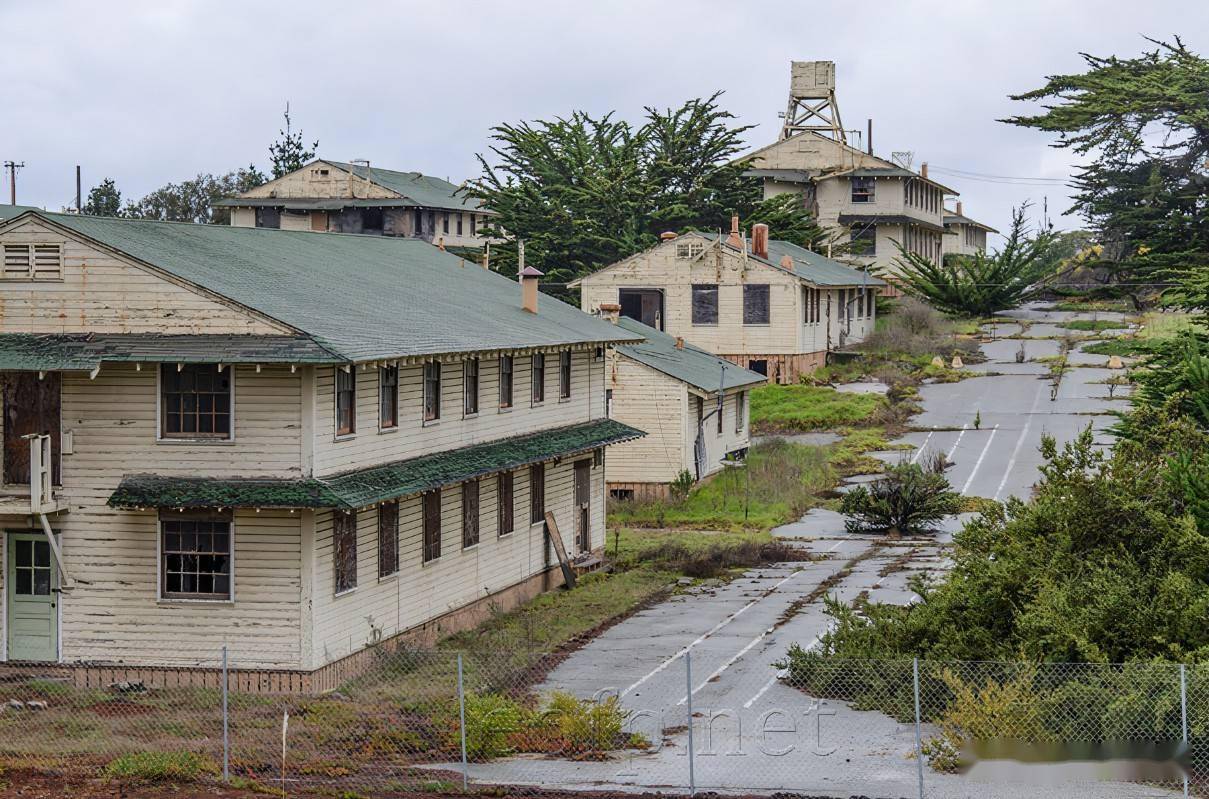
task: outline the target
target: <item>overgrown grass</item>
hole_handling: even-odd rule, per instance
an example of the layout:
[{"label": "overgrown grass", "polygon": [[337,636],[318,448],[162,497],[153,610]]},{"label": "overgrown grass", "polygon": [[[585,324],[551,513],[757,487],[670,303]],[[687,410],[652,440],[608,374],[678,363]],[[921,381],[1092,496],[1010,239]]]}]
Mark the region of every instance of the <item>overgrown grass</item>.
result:
[{"label": "overgrown grass", "polygon": [[1106,320],[1070,320],[1056,324],[1058,327],[1070,330],[1098,332],[1108,330],[1120,329],[1128,327],[1128,323],[1124,321]]},{"label": "overgrown grass", "polygon": [[1143,315],[1137,337],[1143,340],[1170,338],[1190,329],[1200,329],[1191,314],[1175,312],[1151,311]]},{"label": "overgrown grass", "polygon": [[718,530],[768,529],[795,519],[817,503],[817,496],[832,487],[834,480],[827,448],[803,445],[776,439],[751,447],[744,467],[729,468],[697,486],[682,501],[653,501],[633,500],[612,503],[609,524],[629,527],[647,527]]},{"label": "overgrown grass", "polygon": [[802,560],[805,556],[802,550],[794,548],[775,538],[767,531],[737,531],[717,532],[626,528],[618,530],[610,542],[609,555],[617,568],[655,568],[694,578],[715,577],[769,563]]},{"label": "overgrown grass", "polygon": [[216,773],[217,768],[211,761],[201,755],[186,751],[174,751],[164,752],[148,751],[123,755],[110,762],[105,769],[106,776],[116,779],[152,782],[185,781],[195,781],[205,775]]},{"label": "overgrown grass", "polygon": [[1129,356],[1137,356],[1145,354],[1148,350],[1147,346],[1143,340],[1133,338],[1118,337],[1094,342],[1082,347],[1081,351],[1086,354],[1110,356],[1115,355],[1124,357]]},{"label": "overgrown grass", "polygon": [[1070,299],[1054,303],[1043,310],[1056,311],[1080,312],[1093,311],[1107,311],[1130,312],[1133,306],[1125,299]]},{"label": "overgrown grass", "polygon": [[829,387],[806,385],[768,385],[752,390],[750,411],[752,428],[755,433],[800,432],[856,425],[867,420],[887,401],[878,394],[862,394],[841,392]]}]

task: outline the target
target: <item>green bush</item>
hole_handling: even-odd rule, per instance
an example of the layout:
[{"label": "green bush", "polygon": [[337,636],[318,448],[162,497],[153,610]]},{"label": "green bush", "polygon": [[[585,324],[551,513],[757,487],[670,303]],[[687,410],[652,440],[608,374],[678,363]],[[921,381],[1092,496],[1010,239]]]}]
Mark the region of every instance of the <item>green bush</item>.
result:
[{"label": "green bush", "polygon": [[938,522],[961,510],[961,495],[953,490],[944,473],[948,465],[942,453],[938,454],[923,465],[906,461],[886,468],[884,477],[866,485],[860,485],[845,494],[841,502],[840,512],[847,516],[845,527],[849,533],[884,532],[893,536],[934,532]]},{"label": "green bush", "polygon": [[210,760],[196,753],[179,751],[167,752],[142,752],[123,755],[110,762],[105,769],[106,776],[115,779],[138,780],[152,782],[181,781],[195,781],[203,776],[216,773],[218,769]]},{"label": "green bush", "polygon": [[569,753],[578,755],[600,754],[623,747],[629,742],[623,728],[631,712],[622,707],[617,696],[611,696],[601,701],[581,700],[566,692],[554,692],[545,710],[545,717],[553,724]]},{"label": "green bush", "polygon": [[[465,714],[466,748],[468,758],[478,761],[487,760],[506,755],[512,751],[510,737],[521,729],[529,712],[515,699],[496,693],[481,694],[469,693],[465,697]],[[456,725],[453,734],[457,735]]]}]

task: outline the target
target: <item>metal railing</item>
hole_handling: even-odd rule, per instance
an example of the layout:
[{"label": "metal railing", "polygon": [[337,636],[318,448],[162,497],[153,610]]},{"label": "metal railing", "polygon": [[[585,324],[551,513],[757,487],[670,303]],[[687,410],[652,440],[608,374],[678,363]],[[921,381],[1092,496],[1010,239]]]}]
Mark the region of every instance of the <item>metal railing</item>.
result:
[{"label": "metal railing", "polygon": [[[644,790],[686,795],[702,792],[888,797],[1209,796],[1209,667],[1174,664],[1042,664],[997,662],[843,661],[807,656],[745,668],[716,668],[708,652],[690,648],[674,654],[639,681],[579,657],[526,652],[376,651],[372,668],[327,695],[242,694],[226,679],[220,688],[150,688],[134,681],[82,690],[65,681],[29,676],[0,687],[0,762],[13,786],[32,771],[82,778],[236,781],[294,795],[389,792],[451,792],[492,787],[521,788],[527,794],[591,790]],[[215,669],[238,666],[216,652]]]}]

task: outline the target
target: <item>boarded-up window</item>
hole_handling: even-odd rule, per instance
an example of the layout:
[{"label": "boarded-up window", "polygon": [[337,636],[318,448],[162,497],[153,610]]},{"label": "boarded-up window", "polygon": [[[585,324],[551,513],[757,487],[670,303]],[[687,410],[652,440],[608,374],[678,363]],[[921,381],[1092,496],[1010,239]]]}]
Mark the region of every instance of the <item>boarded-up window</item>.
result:
[{"label": "boarded-up window", "polygon": [[531,523],[538,523],[544,521],[545,507],[545,464],[535,464],[530,467],[529,479],[531,516]]},{"label": "boarded-up window", "polygon": [[423,518],[422,527],[422,560],[426,563],[439,558],[441,554],[441,490],[425,492],[422,496],[422,514]]},{"label": "boarded-up window", "polygon": [[471,358],[463,361],[464,414],[468,416],[477,414],[479,409],[479,359]]},{"label": "boarded-up window", "polygon": [[399,374],[397,366],[384,366],[379,368],[380,406],[380,428],[385,429],[392,429],[398,427],[398,380]]},{"label": "boarded-up window", "polygon": [[512,472],[502,472],[497,477],[497,512],[498,536],[504,536],[510,534],[514,531],[514,476]]},{"label": "boarded-up window", "polygon": [[357,586],[357,512],[333,512],[333,554],[335,589],[337,594],[351,590]]},{"label": "boarded-up window", "polygon": [[736,395],[736,410],[735,431],[740,434],[745,426],[745,418],[747,411],[747,393],[744,391]]},{"label": "boarded-up window", "polygon": [[423,387],[424,421],[432,421],[440,418],[441,404],[441,363],[437,361],[430,361],[424,364],[424,383]]},{"label": "boarded-up window", "polygon": [[384,577],[397,573],[399,566],[398,550],[399,506],[397,501],[385,503],[379,507],[378,528],[378,568],[379,578]]},{"label": "boarded-up window", "polygon": [[161,437],[189,439],[231,439],[232,421],[231,369],[220,370],[216,364],[189,364],[185,365],[163,364],[161,368]]},{"label": "boarded-up window", "polygon": [[185,513],[166,511],[161,517],[161,594],[163,598],[206,599],[231,599],[231,518],[229,514],[200,513]]},{"label": "boarded-up window", "polygon": [[513,403],[513,382],[514,360],[513,355],[501,355],[499,359],[499,408],[511,408]]},{"label": "boarded-up window", "polygon": [[351,435],[355,433],[356,426],[355,395],[355,376],[351,369],[347,370],[337,367],[335,371],[335,422],[337,435]]},{"label": "boarded-up window", "polygon": [[541,353],[536,353],[532,356],[531,363],[532,404],[538,404],[544,402],[545,384],[545,355]]},{"label": "boarded-up window", "polygon": [[718,323],[718,285],[695,284],[691,288],[692,314],[692,324],[697,325],[714,325]]},{"label": "boarded-up window", "polygon": [[559,357],[559,395],[560,399],[569,399],[571,395],[572,371],[572,354],[570,350],[560,352]]},{"label": "boarded-up window", "polygon": [[479,543],[479,484],[476,479],[462,484],[462,538],[463,548],[475,546]]},{"label": "boarded-up window", "polygon": [[743,321],[745,325],[764,325],[770,323],[769,284],[745,284],[743,292]]},{"label": "boarded-up window", "polygon": [[4,279],[19,280],[59,280],[62,276],[63,253],[61,244],[33,243],[35,244],[5,244],[3,248],[3,270],[0,274]]}]

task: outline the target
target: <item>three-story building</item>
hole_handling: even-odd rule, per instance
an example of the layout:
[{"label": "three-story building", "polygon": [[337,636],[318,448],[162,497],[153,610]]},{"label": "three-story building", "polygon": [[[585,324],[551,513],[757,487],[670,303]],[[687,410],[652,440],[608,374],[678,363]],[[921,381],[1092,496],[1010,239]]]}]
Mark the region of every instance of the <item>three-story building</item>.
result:
[{"label": "three-story building", "polygon": [[364,662],[372,648],[399,637],[454,629],[561,582],[553,534],[571,558],[600,548],[604,540],[604,447],[642,434],[606,417],[605,347],[641,337],[538,293],[534,275],[518,284],[417,240],[184,224],[27,212],[0,224],[0,376],[4,403],[0,555],[0,658],[10,662],[213,667],[224,643],[238,666],[268,670],[310,688],[324,687]]}]

